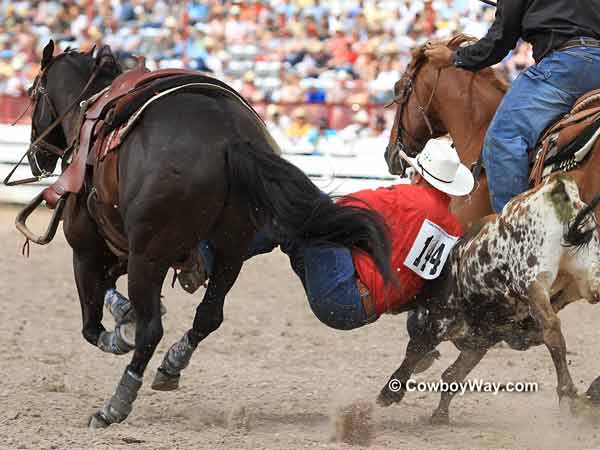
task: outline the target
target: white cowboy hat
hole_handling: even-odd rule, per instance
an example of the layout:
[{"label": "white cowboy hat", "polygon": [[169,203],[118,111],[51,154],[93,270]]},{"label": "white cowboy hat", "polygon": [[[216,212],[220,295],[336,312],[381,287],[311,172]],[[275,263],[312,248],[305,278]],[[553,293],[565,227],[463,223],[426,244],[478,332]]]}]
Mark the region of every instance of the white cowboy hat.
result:
[{"label": "white cowboy hat", "polygon": [[399,154],[404,159],[432,186],[441,191],[453,196],[462,196],[467,195],[473,190],[474,184],[474,178],[469,169],[461,163],[458,155],[456,151],[448,142],[435,139],[430,139],[425,146],[421,153],[415,158],[410,158],[401,150]]}]

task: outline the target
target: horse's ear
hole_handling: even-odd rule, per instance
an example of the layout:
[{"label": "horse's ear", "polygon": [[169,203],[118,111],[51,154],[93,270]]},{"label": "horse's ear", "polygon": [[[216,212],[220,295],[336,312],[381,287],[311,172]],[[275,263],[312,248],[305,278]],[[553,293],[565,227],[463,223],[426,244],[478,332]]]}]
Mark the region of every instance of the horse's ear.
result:
[{"label": "horse's ear", "polygon": [[113,65],[116,63],[116,59],[112,53],[111,48],[107,45],[103,45],[97,52],[95,62],[96,66],[104,64]]},{"label": "horse's ear", "polygon": [[49,64],[53,57],[54,53],[55,46],[54,42],[51,38],[49,42],[44,48],[43,51],[41,66],[42,70],[43,69]]}]

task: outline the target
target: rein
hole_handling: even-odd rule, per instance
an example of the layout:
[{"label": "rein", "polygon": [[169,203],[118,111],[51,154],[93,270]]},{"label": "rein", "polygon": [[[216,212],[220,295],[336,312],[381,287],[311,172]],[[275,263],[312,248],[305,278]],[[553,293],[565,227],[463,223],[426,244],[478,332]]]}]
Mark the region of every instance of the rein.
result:
[{"label": "rein", "polygon": [[429,139],[435,135],[435,131],[428,116],[428,112],[438,87],[441,72],[441,68],[437,70],[434,86],[427,102],[423,105],[416,94],[415,81],[422,66],[420,65],[410,73],[405,74],[405,80],[403,89],[400,94],[395,96],[393,100],[384,107],[388,107],[394,104],[398,105],[399,109],[395,119],[392,132],[394,137],[393,144],[388,145],[388,152],[394,148],[398,153],[401,151],[412,157],[419,153],[418,151],[412,151],[403,140],[403,134],[411,140],[413,144],[420,142],[402,127],[402,121],[410,98],[414,90],[417,107],[417,111],[421,114],[426,125],[429,131]]},{"label": "rein", "polygon": [[[37,152],[42,151],[49,152],[63,158],[73,147],[73,143],[64,150],[43,140],[57,127],[58,127],[75,106],[84,100],[87,91],[97,77],[103,65],[99,64],[94,70],[81,92],[61,114],[39,135],[35,138],[23,155],[6,177],[3,182],[5,186],[12,186],[26,184],[39,181],[54,175],[43,170],[41,176],[27,178],[14,181],[10,181],[15,172],[27,156],[31,155],[35,161]],[[34,116],[39,104],[38,100],[39,96],[50,108],[53,115],[57,116],[57,111],[48,95],[45,87],[41,84],[46,72],[50,68],[51,63],[39,73],[32,92],[32,101],[34,105],[32,116]],[[35,128],[32,122],[32,139],[35,132]]]}]

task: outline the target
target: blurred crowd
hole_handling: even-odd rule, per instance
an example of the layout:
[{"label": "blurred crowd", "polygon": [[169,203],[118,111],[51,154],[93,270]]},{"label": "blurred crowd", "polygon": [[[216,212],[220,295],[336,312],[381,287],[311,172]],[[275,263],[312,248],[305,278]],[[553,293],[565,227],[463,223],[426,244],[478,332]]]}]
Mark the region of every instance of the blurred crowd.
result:
[{"label": "blurred crowd", "polygon": [[[459,31],[478,37],[485,33],[496,11],[477,0],[200,0],[182,1],[160,0],[0,0],[0,93],[15,96],[23,95],[37,73],[42,47],[53,37],[63,49],[69,46],[84,50],[107,43],[126,65],[135,53],[144,55],[150,68],[183,67],[207,71],[229,83],[255,104],[353,104],[356,120],[365,105],[383,105],[390,100],[393,85],[400,77],[410,58],[411,49],[429,39],[444,39]],[[510,80],[532,62],[530,47],[522,43],[500,66]],[[314,117],[311,126],[312,137],[300,127],[284,130],[288,139],[318,139],[321,126]],[[385,121],[385,117],[370,113],[367,124],[373,132]],[[293,123],[303,113],[301,108],[283,119]]]}]

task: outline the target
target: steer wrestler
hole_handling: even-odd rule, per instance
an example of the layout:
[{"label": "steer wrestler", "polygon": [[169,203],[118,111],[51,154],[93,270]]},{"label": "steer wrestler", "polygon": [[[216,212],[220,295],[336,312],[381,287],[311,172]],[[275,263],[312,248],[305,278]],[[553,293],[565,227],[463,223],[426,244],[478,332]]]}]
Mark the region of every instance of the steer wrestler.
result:
[{"label": "steer wrestler", "polygon": [[[303,284],[311,309],[320,321],[333,328],[343,330],[354,329],[376,321],[382,314],[402,312],[410,308],[408,303],[421,289],[425,281],[434,279],[439,275],[452,248],[462,233],[461,225],[449,209],[451,196],[463,196],[470,193],[474,185],[474,180],[469,170],[461,163],[455,150],[446,141],[430,140],[416,159],[406,158],[415,171],[411,184],[400,184],[389,187],[356,192],[342,199],[358,206],[370,207],[382,216],[389,227],[392,247],[392,264],[397,270],[397,283],[386,285],[370,257],[355,249],[326,246],[309,246],[298,240],[290,240],[277,231],[277,226],[267,227],[258,232],[249,250],[247,259],[259,254],[268,253],[278,246],[290,259],[292,268]],[[203,241],[199,249],[205,268],[204,282],[210,275],[214,255],[209,242]],[[409,334],[414,334],[418,326],[417,315],[411,315],[408,322]],[[186,290],[190,290],[184,277],[180,281]],[[111,303],[116,299],[113,290]]]}]

